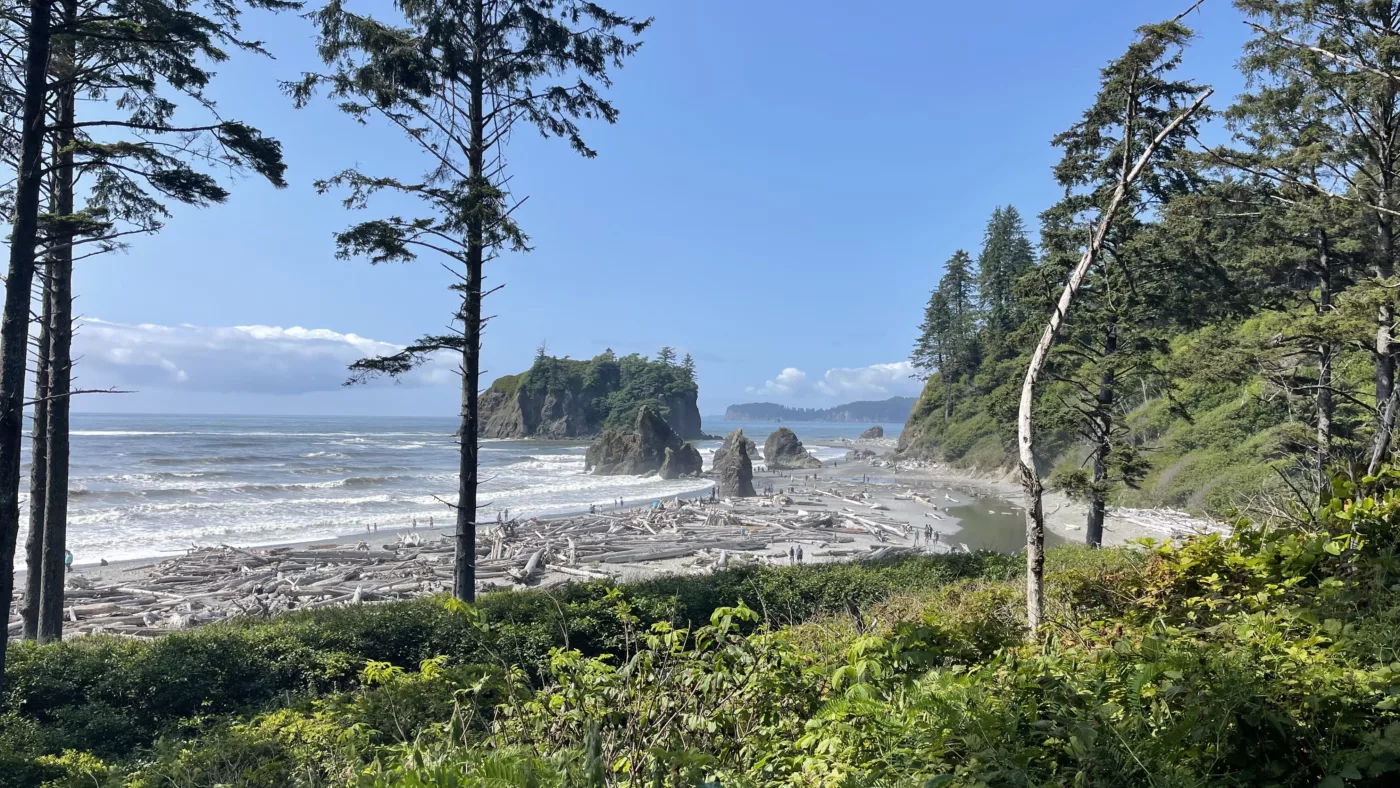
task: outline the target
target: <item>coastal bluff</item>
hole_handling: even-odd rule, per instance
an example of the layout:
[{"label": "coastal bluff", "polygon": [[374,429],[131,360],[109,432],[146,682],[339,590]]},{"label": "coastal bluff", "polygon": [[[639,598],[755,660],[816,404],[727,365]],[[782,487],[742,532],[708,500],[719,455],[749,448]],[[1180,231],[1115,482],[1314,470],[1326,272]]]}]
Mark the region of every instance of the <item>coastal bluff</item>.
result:
[{"label": "coastal bluff", "polygon": [[703,437],[693,365],[686,362],[678,364],[664,358],[652,360],[637,354],[619,357],[609,351],[588,361],[539,355],[528,371],[497,379],[480,398],[481,437],[501,439],[539,438],[560,440],[598,437],[607,429],[631,429],[642,406],[651,406],[681,440],[694,440]]}]

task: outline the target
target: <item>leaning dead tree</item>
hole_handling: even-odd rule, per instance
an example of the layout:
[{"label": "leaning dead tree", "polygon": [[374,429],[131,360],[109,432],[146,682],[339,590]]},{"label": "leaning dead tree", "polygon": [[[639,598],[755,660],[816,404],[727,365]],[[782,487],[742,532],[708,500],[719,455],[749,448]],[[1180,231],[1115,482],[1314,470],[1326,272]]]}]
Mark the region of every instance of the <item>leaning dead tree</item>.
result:
[{"label": "leaning dead tree", "polygon": [[[1139,37],[1124,55],[1104,68],[1099,96],[1079,124],[1055,140],[1066,150],[1064,166],[1082,167],[1085,157],[1099,157],[1102,166],[1083,168],[1087,175],[1076,184],[1092,190],[1083,196],[1084,211],[1098,211],[1095,229],[1081,258],[1071,271],[1031,357],[1022,387],[1018,415],[1018,438],[1020,473],[1026,502],[1027,532],[1027,624],[1032,636],[1039,629],[1043,616],[1044,533],[1043,484],[1035,467],[1033,413],[1035,388],[1045,368],[1048,354],[1088,273],[1098,259],[1114,221],[1125,204],[1138,202],[1138,182],[1152,178],[1152,169],[1167,143],[1192,131],[1191,123],[1213,91],[1165,78],[1180,62],[1181,52],[1192,33],[1175,21],[1140,28]],[[1184,87],[1191,87],[1197,97],[1183,110],[1170,97],[1181,94]]]}]

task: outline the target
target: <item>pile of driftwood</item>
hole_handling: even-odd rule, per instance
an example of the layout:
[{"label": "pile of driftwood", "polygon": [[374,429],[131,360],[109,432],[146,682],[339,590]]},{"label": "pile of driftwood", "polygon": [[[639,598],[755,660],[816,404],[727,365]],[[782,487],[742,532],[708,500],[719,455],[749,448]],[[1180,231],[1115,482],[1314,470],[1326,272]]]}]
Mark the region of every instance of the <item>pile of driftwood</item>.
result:
[{"label": "pile of driftwood", "polygon": [[[655,506],[550,520],[520,520],[479,526],[476,572],[478,590],[585,579],[610,579],[640,567],[676,572],[720,570],[734,562],[788,563],[795,545],[805,545],[805,560],[828,561],[854,557],[882,557],[909,549],[910,526],[880,514],[886,509],[853,484],[823,480],[824,490],[804,490],[762,498],[657,502]],[[447,591],[451,588],[454,545],[450,538],[423,539],[409,531],[390,544],[346,543],[251,550],[228,546],[199,547],[116,580],[98,581],[73,573],[65,593],[67,634],[103,632],[145,637],[244,615],[263,617],[290,610],[394,600]],[[19,619],[10,621],[11,631],[19,630]]]}]

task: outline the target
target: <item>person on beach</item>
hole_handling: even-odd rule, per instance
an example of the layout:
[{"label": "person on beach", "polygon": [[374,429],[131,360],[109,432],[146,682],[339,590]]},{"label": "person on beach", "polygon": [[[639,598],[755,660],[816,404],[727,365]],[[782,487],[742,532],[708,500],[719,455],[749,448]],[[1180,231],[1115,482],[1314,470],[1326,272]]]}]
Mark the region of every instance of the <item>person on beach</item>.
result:
[{"label": "person on beach", "polygon": [[411,519],[411,529],[415,531],[418,526],[418,522],[416,516]]},{"label": "person on beach", "polygon": [[373,522],[375,523],[372,523],[372,532],[378,533],[377,532],[377,522]]},{"label": "person on beach", "polygon": [[801,545],[798,545],[795,550],[796,550],[796,561],[798,565],[802,564],[803,560],[803,550]]},{"label": "person on beach", "polygon": [[71,550],[65,550],[64,562],[66,571],[71,572],[74,559],[74,556]]},{"label": "person on beach", "polygon": [[434,527],[433,522],[433,517],[431,514],[429,517],[429,528],[433,528]]},{"label": "person on beach", "polygon": [[590,503],[589,508],[589,514],[591,515],[596,514],[596,506],[597,505]]},{"label": "person on beach", "polygon": [[796,552],[795,547],[790,546],[789,551],[789,565],[796,565]]}]

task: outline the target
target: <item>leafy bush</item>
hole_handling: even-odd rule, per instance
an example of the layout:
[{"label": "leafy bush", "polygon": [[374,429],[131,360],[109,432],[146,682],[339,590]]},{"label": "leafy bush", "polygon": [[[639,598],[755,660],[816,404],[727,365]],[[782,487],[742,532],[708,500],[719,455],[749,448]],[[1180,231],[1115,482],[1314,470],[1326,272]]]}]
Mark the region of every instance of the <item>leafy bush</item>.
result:
[{"label": "leafy bush", "polygon": [[295,613],[268,620],[242,619],[147,641],[91,636],[49,645],[19,643],[11,645],[0,737],[21,737],[30,756],[72,749],[122,759],[187,719],[212,719],[354,688],[365,665],[374,662],[412,668],[437,657],[448,657],[453,664],[518,665],[533,676],[547,668],[551,648],[566,647],[590,656],[621,651],[630,635],[619,619],[618,600],[624,600],[643,627],[662,621],[679,626],[708,619],[713,609],[747,599],[773,626],[795,622],[907,590],[934,586],[965,577],[1004,578],[1019,570],[1016,559],[981,554],[848,564],[776,568],[742,567],[703,577],[666,577],[616,588],[606,583],[573,584],[551,589],[483,595],[477,609],[493,626],[484,631],[437,599]]}]

